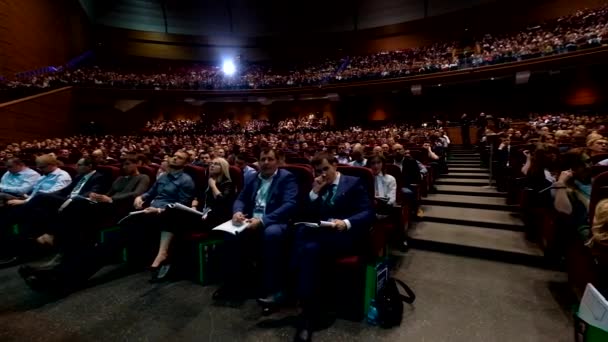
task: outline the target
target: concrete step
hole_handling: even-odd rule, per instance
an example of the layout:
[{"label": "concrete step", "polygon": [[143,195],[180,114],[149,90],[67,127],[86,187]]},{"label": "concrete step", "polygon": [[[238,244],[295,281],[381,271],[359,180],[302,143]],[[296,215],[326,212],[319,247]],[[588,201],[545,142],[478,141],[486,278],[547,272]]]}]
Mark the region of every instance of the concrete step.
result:
[{"label": "concrete step", "polygon": [[430,222],[418,222],[408,232],[410,239],[410,245],[415,248],[419,248],[464,255],[515,263],[546,267],[547,263],[540,248],[525,239],[524,233],[512,231]]},{"label": "concrete step", "polygon": [[442,175],[442,178],[459,178],[478,179],[489,179],[489,173],[483,173],[463,172],[449,172],[448,174]]},{"label": "concrete step", "polygon": [[481,179],[459,178],[443,178],[443,177],[435,181],[436,186],[437,185],[462,185],[481,186],[485,186],[489,185],[489,183],[487,179]]},{"label": "concrete step", "polygon": [[421,203],[428,205],[448,206],[466,208],[489,209],[515,212],[519,212],[519,208],[520,207],[506,204],[506,199],[502,197],[473,196],[469,195],[453,195],[449,194],[433,193],[422,199]]},{"label": "concrete step", "polygon": [[421,207],[424,211],[424,216],[421,220],[426,221],[470,226],[519,231],[524,231],[524,224],[517,214],[511,212],[486,209],[464,208],[447,206],[425,205]]},{"label": "concrete step", "polygon": [[472,166],[480,166],[481,162],[482,161],[477,160],[465,161],[457,161],[449,160],[447,161],[448,165],[457,166],[457,165]]},{"label": "concrete step", "polygon": [[506,197],[508,194],[498,192],[493,188],[486,188],[478,186],[460,185],[435,185],[435,193],[444,194],[449,194],[469,196],[474,196],[497,197]]},{"label": "concrete step", "polygon": [[451,157],[453,158],[448,158],[448,162],[479,162],[481,161],[480,158],[457,158]]},{"label": "concrete step", "polygon": [[487,174],[489,173],[489,169],[480,167],[465,167],[458,166],[454,167],[449,167],[449,172],[452,173],[452,172],[459,173],[463,172],[470,173],[483,173]]}]

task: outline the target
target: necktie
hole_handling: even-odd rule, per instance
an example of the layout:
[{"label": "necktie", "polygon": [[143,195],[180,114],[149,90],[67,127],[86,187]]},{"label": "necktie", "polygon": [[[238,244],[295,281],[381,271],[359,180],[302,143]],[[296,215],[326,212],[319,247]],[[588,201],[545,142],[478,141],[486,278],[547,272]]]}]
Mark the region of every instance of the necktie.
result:
[{"label": "necktie", "polygon": [[325,205],[329,205],[329,206],[333,205],[333,198],[335,190],[335,184],[331,184],[328,189],[324,202]]},{"label": "necktie", "polygon": [[69,197],[73,197],[77,195],[78,195],[81,189],[88,178],[87,176],[83,176],[76,185],[71,193],[71,196]]}]

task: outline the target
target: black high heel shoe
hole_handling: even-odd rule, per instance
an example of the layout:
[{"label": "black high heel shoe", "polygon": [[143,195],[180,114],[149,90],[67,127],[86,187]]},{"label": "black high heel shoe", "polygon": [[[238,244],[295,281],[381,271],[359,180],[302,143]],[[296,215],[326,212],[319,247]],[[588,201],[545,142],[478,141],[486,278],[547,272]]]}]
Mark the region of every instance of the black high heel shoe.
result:
[{"label": "black high heel shoe", "polygon": [[150,267],[152,274],[151,278],[149,282],[152,283],[158,283],[163,282],[169,280],[171,273],[171,265],[169,259],[167,259],[162,262],[156,267]]}]

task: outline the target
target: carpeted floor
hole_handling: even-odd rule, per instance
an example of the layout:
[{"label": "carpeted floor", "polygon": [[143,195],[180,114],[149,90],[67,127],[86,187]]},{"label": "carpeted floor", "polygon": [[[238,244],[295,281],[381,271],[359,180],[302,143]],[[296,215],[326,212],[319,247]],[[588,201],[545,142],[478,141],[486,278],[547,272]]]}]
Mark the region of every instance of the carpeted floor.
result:
[{"label": "carpeted floor", "polygon": [[[564,342],[572,340],[571,300],[567,289],[565,273],[431,252],[413,250],[401,259],[395,273],[397,277],[406,281],[418,295],[414,306],[406,306],[402,326],[387,330],[361,323],[339,320],[330,328],[315,334],[315,341],[464,341],[537,341]],[[294,330],[289,326],[262,329],[258,323],[263,319],[255,302],[251,300],[239,309],[213,306],[210,301],[215,286],[204,287],[188,281],[157,285],[148,284],[148,274],[142,273],[107,280],[59,300],[53,300],[30,291],[16,273],[16,268],[0,270],[0,341],[257,341],[291,341]],[[117,272],[115,268],[105,268],[101,277]],[[290,312],[276,314],[277,318],[289,316]]]}]

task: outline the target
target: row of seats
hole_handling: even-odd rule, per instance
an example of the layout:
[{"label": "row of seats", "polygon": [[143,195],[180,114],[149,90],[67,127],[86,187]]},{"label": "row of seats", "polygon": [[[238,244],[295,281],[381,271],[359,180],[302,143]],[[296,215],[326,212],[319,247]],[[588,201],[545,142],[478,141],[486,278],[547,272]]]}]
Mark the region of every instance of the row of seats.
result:
[{"label": "row of seats", "polygon": [[[525,150],[533,151],[533,144],[511,144],[508,161],[509,165],[505,173],[496,160],[492,164],[492,173],[497,181],[502,183],[507,191],[508,203],[519,206],[526,228],[527,237],[531,240],[538,243],[549,263],[559,263],[564,260],[569,279],[570,287],[577,296],[581,297],[588,282],[598,286],[600,268],[588,247],[577,233],[577,227],[570,227],[564,223],[570,220],[554,208],[549,189],[542,193],[528,187],[526,177],[521,170],[526,161]],[[593,180],[589,208],[589,225],[592,226],[595,207],[600,200],[608,197],[608,166],[593,165],[591,171]],[[486,152],[489,156],[489,149],[493,146],[493,155],[497,155],[499,143],[497,136],[493,142],[491,137],[486,146]],[[608,159],[608,154],[601,154],[591,157],[591,161],[595,164],[600,161]],[[567,144],[558,144],[559,151],[566,151],[577,146]]]}]

